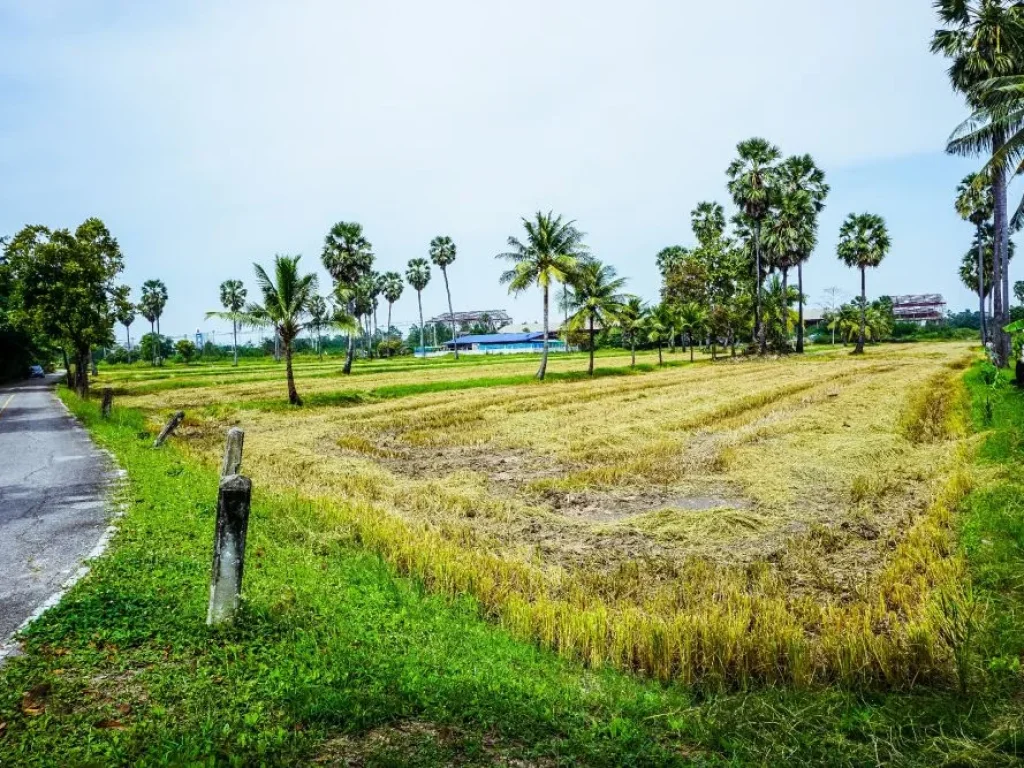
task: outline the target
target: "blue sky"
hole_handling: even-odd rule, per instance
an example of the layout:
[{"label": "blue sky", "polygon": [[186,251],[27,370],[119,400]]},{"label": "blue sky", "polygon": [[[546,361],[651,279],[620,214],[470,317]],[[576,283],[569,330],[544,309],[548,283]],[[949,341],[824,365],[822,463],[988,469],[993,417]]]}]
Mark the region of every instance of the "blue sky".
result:
[{"label": "blue sky", "polygon": [[[507,308],[518,322],[539,318],[538,296],[507,297],[493,256],[519,228],[519,217],[551,208],[579,221],[594,252],[630,278],[630,290],[653,300],[659,288],[654,256],[663,245],[690,243],[689,212],[700,199],[727,201],[724,172],[740,139],[763,134],[789,153],[811,153],[825,170],[833,190],[821,222],[820,246],[805,272],[806,289],[813,303],[829,285],[855,293],[858,281],[834,256],[838,225],[849,211],[881,213],[889,222],[894,248],[884,265],[869,276],[869,293],[942,292],[953,309],[974,305],[955,273],[972,233],[951,208],[955,185],[977,162],[943,155],[944,140],[966,111],[946,83],[945,62],[927,52],[934,21],[930,2],[787,0],[781,3],[741,0],[718,4],[536,0],[504,3],[440,0],[434,3],[229,0],[166,3],[0,0],[0,233],[11,233],[28,222],[72,227],[88,215],[101,216],[119,239],[126,258],[125,281],[135,288],[155,276],[167,282],[171,298],[162,328],[173,335],[216,327],[202,313],[217,306],[217,284],[230,276],[252,283],[252,261],[269,262],[275,252],[302,253],[309,269],[319,268],[320,245],[335,220],[360,220],[378,255],[378,268],[400,270],[438,234],[450,234],[460,249],[451,276],[456,309]],[[427,315],[444,310],[444,290],[437,275],[423,296]],[[395,308],[396,322],[415,321],[415,296],[409,292]],[[1010,279],[1024,277],[1015,264]]]}]

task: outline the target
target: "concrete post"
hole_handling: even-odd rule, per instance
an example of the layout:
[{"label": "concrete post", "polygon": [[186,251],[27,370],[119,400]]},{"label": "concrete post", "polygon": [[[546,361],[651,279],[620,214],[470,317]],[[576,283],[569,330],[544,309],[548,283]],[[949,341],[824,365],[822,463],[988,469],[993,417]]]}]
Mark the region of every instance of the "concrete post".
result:
[{"label": "concrete post", "polygon": [[235,474],[221,478],[219,489],[213,563],[207,621],[208,625],[212,626],[233,620],[240,606],[240,600],[247,528],[251,499],[251,482],[249,478]]},{"label": "concrete post", "polygon": [[164,442],[174,431],[183,420],[185,415],[183,411],[177,411],[170,419],[160,433],[154,443],[154,447],[160,447]]},{"label": "concrete post", "polygon": [[111,415],[113,396],[113,391],[112,387],[104,387],[103,392],[101,410],[101,414],[104,419],[109,419]]},{"label": "concrete post", "polygon": [[229,430],[227,434],[227,440],[223,459],[221,477],[238,474],[240,470],[242,461],[244,437],[244,431],[236,427]]}]

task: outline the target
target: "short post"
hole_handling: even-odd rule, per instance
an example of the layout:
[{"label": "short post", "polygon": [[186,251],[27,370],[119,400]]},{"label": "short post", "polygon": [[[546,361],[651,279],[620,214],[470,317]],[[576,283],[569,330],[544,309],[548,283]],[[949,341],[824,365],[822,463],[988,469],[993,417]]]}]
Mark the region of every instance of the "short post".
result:
[{"label": "short post", "polygon": [[219,488],[213,562],[207,624],[212,626],[233,620],[239,608],[243,570],[247,528],[251,498],[251,479],[235,474],[221,478]]},{"label": "short post", "polygon": [[169,436],[170,436],[183,420],[185,415],[183,411],[178,411],[173,415],[159,434],[154,443],[154,447],[160,447]]},{"label": "short post", "polygon": [[103,392],[101,410],[102,417],[105,419],[109,419],[111,415],[113,396],[113,391],[112,387],[104,387]]},{"label": "short post", "polygon": [[223,459],[221,476],[224,477],[231,475],[238,474],[240,470],[242,461],[244,437],[244,432],[241,428],[234,427],[227,432],[227,440]]}]

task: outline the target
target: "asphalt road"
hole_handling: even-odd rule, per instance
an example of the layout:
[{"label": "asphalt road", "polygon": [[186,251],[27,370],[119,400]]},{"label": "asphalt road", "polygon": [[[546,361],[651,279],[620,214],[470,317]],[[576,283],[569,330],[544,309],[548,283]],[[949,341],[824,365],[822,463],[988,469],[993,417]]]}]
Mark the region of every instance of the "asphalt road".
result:
[{"label": "asphalt road", "polygon": [[110,470],[108,458],[95,447],[85,432],[65,410],[52,392],[55,375],[44,381],[39,379],[0,388],[0,645],[80,567],[82,561],[97,544],[106,528],[109,510],[106,499]]}]

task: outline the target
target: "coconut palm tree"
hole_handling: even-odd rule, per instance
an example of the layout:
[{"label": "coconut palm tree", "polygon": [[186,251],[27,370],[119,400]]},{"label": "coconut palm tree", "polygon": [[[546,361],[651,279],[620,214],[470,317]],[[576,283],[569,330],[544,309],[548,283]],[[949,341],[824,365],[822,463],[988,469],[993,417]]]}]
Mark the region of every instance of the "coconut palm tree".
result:
[{"label": "coconut palm tree", "polygon": [[977,265],[975,290],[978,296],[981,322],[981,336],[983,343],[987,338],[985,310],[985,299],[986,295],[984,273],[984,231],[986,223],[992,216],[994,208],[994,199],[989,178],[985,173],[973,173],[964,178],[958,187],[955,208],[960,217],[974,224],[976,228]]},{"label": "coconut palm tree", "polygon": [[448,303],[455,359],[459,359],[458,349],[454,342],[457,337],[457,332],[449,283],[447,275],[447,267],[453,263],[456,257],[456,246],[449,236],[437,236],[430,241],[429,253],[432,263],[440,268],[444,280]]},{"label": "coconut palm tree", "polygon": [[761,291],[762,279],[761,228],[773,202],[775,194],[776,163],[781,157],[780,150],[763,138],[752,138],[740,143],[737,148],[738,156],[727,169],[729,191],[735,203],[752,226],[753,242],[755,261],[755,330],[761,355],[766,351],[765,330],[761,321]]},{"label": "coconut palm tree", "polygon": [[697,335],[702,333],[707,329],[709,316],[707,310],[694,302],[690,302],[681,306],[678,312],[678,318],[680,326],[682,332],[686,333],[690,351],[690,361],[694,362],[694,340]]},{"label": "coconut palm tree", "polygon": [[206,318],[217,317],[232,321],[233,339],[233,365],[238,367],[238,350],[237,335],[239,320],[239,314],[245,306],[247,292],[241,280],[229,279],[220,284],[220,300],[226,311],[222,312],[206,312]]},{"label": "coconut palm tree", "polygon": [[[333,225],[326,237],[322,255],[323,266],[331,276],[335,284],[335,298],[345,303],[345,311],[347,315],[355,316],[356,287],[361,280],[371,273],[374,261],[371,243],[364,237],[361,223],[340,221]],[[348,338],[346,360],[343,369],[343,374],[351,374],[354,357],[355,342],[353,334],[349,331]]]},{"label": "coconut palm tree", "polygon": [[299,271],[300,256],[276,255],[273,280],[260,264],[254,264],[257,283],[264,301],[260,304],[250,302],[239,314],[240,323],[257,328],[273,328],[281,343],[285,359],[289,403],[301,407],[302,401],[295,387],[292,363],[293,343],[302,329],[317,288],[317,278],[315,274],[302,275]]},{"label": "coconut palm tree", "polygon": [[628,336],[631,350],[631,368],[636,366],[636,339],[643,331],[647,310],[642,298],[635,296],[628,296],[620,311],[619,320],[623,334]]},{"label": "coconut palm tree", "polygon": [[543,305],[543,325],[544,333],[542,357],[536,377],[541,381],[545,377],[549,351],[550,317],[550,288],[552,283],[567,283],[581,262],[590,259],[583,241],[584,234],[577,229],[574,221],[565,221],[561,215],[556,216],[550,211],[546,214],[538,211],[533,219],[522,218],[526,234],[525,243],[512,235],[507,240],[511,251],[499,254],[495,257],[507,261],[512,265],[500,278],[501,284],[507,284],[511,293],[518,294],[535,285],[541,288]]},{"label": "coconut palm tree", "polygon": [[589,354],[588,375],[594,376],[594,356],[596,343],[595,324],[599,324],[606,329],[618,321],[628,299],[621,291],[627,280],[617,276],[615,268],[596,260],[592,260],[579,265],[572,278],[573,291],[570,308],[571,313],[566,330],[577,331],[587,326],[589,334]]},{"label": "coconut palm tree", "polygon": [[[1002,329],[1008,317],[1009,289],[1008,273],[1009,223],[1007,217],[1007,171],[1021,156],[1006,145],[1007,139],[1020,128],[1020,98],[1012,93],[1020,84],[1024,61],[1023,40],[1024,6],[1014,0],[936,0],[935,5],[943,28],[934,33],[931,50],[952,60],[948,73],[954,89],[965,95],[975,115],[954,131],[947,148],[950,153],[966,155],[988,154],[991,158],[985,169],[990,174],[993,197],[993,219],[996,232],[996,256],[993,261],[994,308],[995,322],[992,332],[997,356],[1002,365],[1009,360],[1009,337]],[[1002,78],[1002,86],[996,85]]]},{"label": "coconut palm tree", "polygon": [[[986,223],[975,235],[970,249],[964,254],[958,271],[962,282],[968,289],[976,294],[980,292],[982,297],[981,301],[983,309],[987,300],[989,304],[989,310],[994,299],[991,281],[983,281],[985,276],[991,274],[994,255],[994,228],[991,223]],[[1012,239],[1009,243],[1008,255],[1011,262],[1014,257],[1016,246]],[[981,272],[981,280],[979,280],[979,265]]]},{"label": "coconut palm tree", "polygon": [[659,366],[663,366],[663,346],[671,333],[675,320],[672,308],[666,302],[662,302],[648,310],[644,326],[647,334],[648,341],[657,345],[659,362]]},{"label": "coconut palm tree", "polygon": [[825,200],[830,190],[829,186],[825,181],[825,173],[819,169],[811,156],[806,154],[787,158],[780,166],[780,187],[784,194],[806,193],[810,201],[810,208],[803,207],[804,219],[800,228],[801,234],[794,242],[795,250],[791,251],[791,259],[796,263],[798,280],[798,292],[797,353],[804,353],[804,296],[802,274],[802,267],[809,259],[816,245],[817,239],[818,216],[825,206]]},{"label": "coconut palm tree", "polygon": [[426,259],[416,257],[408,262],[406,274],[406,279],[417,293],[419,316],[420,347],[423,351],[424,356],[426,356],[422,302],[422,292],[430,281],[430,266]]},{"label": "coconut palm tree", "polygon": [[116,321],[126,328],[126,347],[128,355],[128,361],[131,362],[131,350],[130,327],[134,320],[136,315],[136,307],[130,300],[130,288],[126,284],[115,288],[113,299],[113,304]]},{"label": "coconut palm tree", "polygon": [[863,354],[864,350],[867,302],[866,297],[866,268],[877,267],[888,253],[891,244],[884,218],[874,214],[850,214],[841,227],[837,252],[839,259],[848,266],[858,268],[861,274],[861,285],[860,308],[861,312],[860,333],[854,354]]},{"label": "coconut palm tree", "polygon": [[315,295],[311,297],[308,308],[309,320],[306,327],[315,332],[316,344],[316,348],[319,359],[323,361],[322,334],[322,329],[329,324],[331,315],[330,309],[326,300],[321,295]]},{"label": "coconut palm tree", "polygon": [[392,314],[393,304],[399,300],[404,290],[404,283],[400,274],[394,271],[390,271],[383,274],[383,288],[382,293],[388,304],[388,316],[386,334],[390,339],[392,321]]}]

